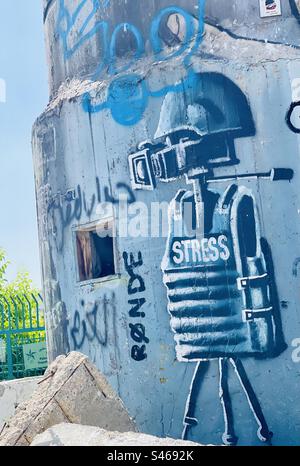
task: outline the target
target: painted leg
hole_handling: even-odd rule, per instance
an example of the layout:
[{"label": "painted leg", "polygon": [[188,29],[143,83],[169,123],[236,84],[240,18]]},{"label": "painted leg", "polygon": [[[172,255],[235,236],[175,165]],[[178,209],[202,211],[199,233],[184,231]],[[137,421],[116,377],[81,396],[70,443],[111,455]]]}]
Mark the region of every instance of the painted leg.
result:
[{"label": "painted leg", "polygon": [[223,441],[224,445],[233,446],[237,445],[238,437],[235,435],[234,428],[233,416],[231,400],[229,391],[228,382],[228,359],[223,359],[219,359],[220,386],[219,389],[221,403],[223,408],[224,417],[225,429],[223,436]]},{"label": "painted leg", "polygon": [[236,372],[242,387],[245,393],[250,407],[253,413],[257,423],[259,427],[257,434],[259,439],[263,442],[268,442],[271,446],[271,440],[273,433],[269,429],[257,397],[249,380],[241,360],[231,358],[230,360]]},{"label": "painted leg", "polygon": [[209,365],[209,361],[198,361],[193,377],[191,384],[190,391],[187,399],[186,406],[185,414],[183,423],[184,427],[182,435],[182,440],[188,440],[189,433],[192,428],[193,427],[198,425],[198,421],[195,415],[197,398],[205,375],[208,369]]}]

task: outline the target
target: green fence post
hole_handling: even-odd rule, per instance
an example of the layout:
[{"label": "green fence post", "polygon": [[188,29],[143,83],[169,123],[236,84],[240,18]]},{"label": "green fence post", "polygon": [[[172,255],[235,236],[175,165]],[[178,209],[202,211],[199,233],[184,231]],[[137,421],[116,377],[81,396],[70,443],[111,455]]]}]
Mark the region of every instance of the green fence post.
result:
[{"label": "green fence post", "polygon": [[13,366],[12,343],[11,345],[11,335],[12,334],[8,333],[6,339],[7,357],[8,375],[8,380],[12,380],[14,379]]},{"label": "green fence post", "polygon": [[[0,295],[0,341],[5,341],[5,345],[6,351],[4,364],[1,363],[0,376],[0,380],[11,380],[17,378],[42,374],[46,368],[39,365],[25,368],[24,349],[24,345],[31,345],[46,341],[44,317],[42,307],[43,300],[40,294],[35,295],[30,293],[30,295],[22,294],[22,296],[14,295],[7,297]],[[30,353],[25,355],[34,358],[35,350],[30,349]]]},{"label": "green fence post", "polygon": [[11,322],[11,307],[9,302],[3,295],[2,298],[6,304],[7,305],[8,319],[8,331],[6,335],[6,343],[7,359],[8,379],[10,380],[14,379],[13,368],[13,357],[12,353],[11,332],[11,327],[12,329]]}]

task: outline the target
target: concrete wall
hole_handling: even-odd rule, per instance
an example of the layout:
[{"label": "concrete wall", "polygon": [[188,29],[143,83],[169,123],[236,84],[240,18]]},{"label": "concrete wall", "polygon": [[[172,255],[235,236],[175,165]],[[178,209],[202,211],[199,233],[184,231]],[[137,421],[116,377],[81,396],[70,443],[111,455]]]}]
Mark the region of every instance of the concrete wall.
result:
[{"label": "concrete wall", "polygon": [[207,0],[206,18],[209,23],[225,29],[237,38],[242,37],[263,41],[266,39],[271,42],[272,41],[287,44],[299,45],[299,31],[300,7],[299,0],[289,0],[280,2],[281,12],[281,16],[269,16],[261,20],[260,13],[260,1],[252,0],[245,2],[229,2],[225,0],[213,1]]},{"label": "concrete wall", "polygon": [[32,378],[29,378],[0,383],[0,432],[4,425],[15,413],[16,407],[30,398],[37,387],[39,381],[42,380],[42,377],[36,377]]},{"label": "concrete wall", "polygon": [[[273,444],[299,444],[300,423],[298,342],[300,336],[299,315],[299,120],[300,38],[296,2],[281,1],[283,15],[261,19],[256,1],[248,2],[249,11],[237,1],[231,3],[235,7],[224,9],[223,2],[210,0],[206,4],[207,23],[203,34],[203,1],[177,1],[176,8],[167,0],[147,2],[126,1],[54,1],[45,2],[46,39],[49,62],[51,100],[47,109],[34,126],[33,143],[39,226],[50,360],[70,349],[86,353],[110,381],[143,432],[162,436],[181,437],[203,443],[224,443],[260,444],[262,439],[271,442],[269,431],[274,433]],[[78,280],[75,229],[105,217],[98,204],[113,202],[117,237],[115,241],[115,276],[109,280],[93,280],[83,283]],[[166,235],[162,237],[120,235],[124,210],[119,209],[121,195],[130,209],[154,206],[153,202],[178,202],[179,210],[170,209]],[[175,234],[175,226],[182,226],[185,202],[190,202],[193,217],[199,220],[195,235]],[[155,164],[162,150],[168,167],[168,182],[162,183],[163,171],[151,169],[146,177],[147,162]],[[193,185],[185,182],[188,169],[190,178],[197,173],[194,183],[197,196],[193,198]],[[142,228],[150,222],[143,210]],[[250,18],[253,24],[251,41],[248,35]]]}]

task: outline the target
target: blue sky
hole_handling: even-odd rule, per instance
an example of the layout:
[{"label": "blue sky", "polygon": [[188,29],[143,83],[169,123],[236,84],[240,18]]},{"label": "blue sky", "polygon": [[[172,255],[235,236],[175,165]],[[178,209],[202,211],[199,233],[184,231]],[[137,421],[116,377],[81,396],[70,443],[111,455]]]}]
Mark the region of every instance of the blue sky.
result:
[{"label": "blue sky", "polygon": [[0,103],[0,246],[6,250],[8,257],[12,263],[9,270],[9,278],[13,278],[19,269],[28,269],[35,283],[40,286],[40,264],[37,231],[33,170],[31,148],[31,129],[35,119],[45,108],[48,98],[48,87],[42,16],[42,0],[0,0],[0,79],[6,80],[6,103]]}]

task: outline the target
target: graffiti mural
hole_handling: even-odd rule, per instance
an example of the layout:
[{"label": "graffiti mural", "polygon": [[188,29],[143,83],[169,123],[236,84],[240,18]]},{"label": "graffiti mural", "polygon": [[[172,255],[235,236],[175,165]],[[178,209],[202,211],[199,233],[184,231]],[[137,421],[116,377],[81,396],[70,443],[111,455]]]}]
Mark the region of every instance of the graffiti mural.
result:
[{"label": "graffiti mural", "polygon": [[[134,299],[130,299],[128,302],[131,308],[129,312],[130,319],[145,319],[146,315],[145,312],[141,312],[142,307],[146,304],[146,300],[142,295],[146,289],[145,282],[137,269],[143,265],[143,260],[141,251],[138,254],[138,258],[136,261],[133,254],[128,255],[128,253],[124,251],[123,256],[125,268],[129,276],[128,287],[128,296],[131,297],[138,295],[139,297]],[[132,346],[131,353],[131,358],[136,361],[143,361],[147,359],[146,346],[150,341],[146,334],[146,328],[142,323],[132,322],[129,325],[131,338],[136,344]]]},{"label": "graffiti mural", "polygon": [[[272,167],[267,173],[242,173],[215,177],[213,168],[238,165],[239,161],[235,148],[235,139],[255,136],[256,132],[250,105],[244,93],[226,76],[216,73],[202,73],[195,75],[192,83],[183,83],[184,90],[183,94],[169,93],[164,99],[157,131],[153,140],[140,144],[138,152],[128,156],[133,188],[151,190],[155,188],[158,181],[169,182],[185,175],[187,183],[192,185],[193,190],[180,190],[174,198],[169,210],[169,234],[164,258],[161,265],[168,298],[168,310],[176,344],[176,357],[179,362],[198,362],[187,399],[184,423],[183,438],[188,439],[190,433],[198,423],[195,414],[195,405],[209,361],[219,360],[220,396],[224,414],[225,429],[223,440],[226,445],[236,445],[238,438],[235,433],[228,379],[228,364],[232,365],[258,426],[258,436],[261,441],[270,443],[272,436],[255,393],[242,363],[242,358],[257,357],[274,357],[286,348],[283,338],[271,255],[267,242],[261,235],[261,226],[255,194],[243,184],[243,180],[254,178],[272,181],[290,181],[293,177],[293,169]],[[192,203],[192,217],[189,227],[185,223],[185,209]],[[211,189],[210,184],[223,185],[220,189]]]},{"label": "graffiti mural", "polygon": [[[143,37],[143,33],[136,25],[126,22],[117,24],[111,35],[109,22],[98,18],[109,6],[110,0],[105,1],[95,0],[74,1],[60,0],[57,30],[63,45],[64,57],[67,62],[82,46],[85,42],[90,41],[97,35],[101,43],[102,56],[92,78],[93,81],[99,80],[105,70],[112,76],[119,74],[110,83],[105,101],[100,103],[94,103],[90,93],[84,94],[82,103],[84,110],[89,113],[95,113],[108,109],[115,121],[122,125],[129,126],[134,125],[140,121],[147,107],[149,98],[158,98],[164,96],[170,91],[181,92],[181,87],[169,85],[155,90],[150,88],[146,78],[137,73],[127,72],[131,67],[145,55],[146,41],[150,42],[153,55],[153,61],[167,61],[179,56],[183,56],[183,61],[188,70],[190,56],[198,49],[203,37],[205,0],[196,0],[197,10],[197,19],[188,11],[172,4],[158,11],[148,26],[147,37]],[[118,64],[122,56],[126,56],[125,64]],[[191,74],[187,73],[187,82],[189,82]]]},{"label": "graffiti mural", "polygon": [[129,205],[135,203],[136,199],[134,192],[126,183],[120,182],[116,184],[113,195],[111,187],[103,186],[103,194],[99,178],[95,178],[95,190],[88,201],[86,192],[78,185],[76,189],[70,189],[63,193],[59,192],[54,195],[50,185],[48,184],[40,188],[39,195],[39,199],[41,211],[41,216],[43,219],[43,233],[45,237],[50,232],[55,238],[57,249],[62,252],[65,242],[65,231],[68,226],[72,226],[80,221],[84,215],[88,220],[96,210],[107,203],[112,205],[116,205],[122,202],[128,203]]},{"label": "graffiti mural", "polygon": [[[69,59],[85,42],[93,38],[99,30],[103,33],[107,28],[107,24],[101,22],[94,25],[92,25],[94,16],[99,10],[101,11],[109,6],[110,0],[79,0],[75,1],[71,0],[59,0],[59,13],[57,26],[57,30],[61,38],[63,45],[65,59]],[[81,12],[85,12],[84,18],[80,25],[81,16]],[[79,31],[79,34],[74,34],[75,31]]]},{"label": "graffiti mural", "polygon": [[105,375],[110,376],[118,373],[120,366],[120,356],[117,344],[116,327],[117,318],[116,301],[115,292],[106,291],[100,298],[81,299],[79,305],[76,309],[73,315],[72,320],[68,322],[68,331],[70,335],[70,342],[72,350],[84,352],[85,349],[89,348],[90,356],[93,360],[100,357],[101,361],[106,361],[102,370]]},{"label": "graffiti mural", "polygon": [[[299,375],[299,353],[300,197],[298,180],[300,116],[299,1],[175,0],[44,0],[44,14],[51,95],[49,104],[34,126],[33,139],[38,215],[47,318],[50,360],[74,348],[90,357],[121,398],[140,431],[162,437],[183,438],[206,444],[228,445],[298,444],[300,411],[296,405]],[[268,15],[261,18],[260,3]]]},{"label": "graffiti mural", "polygon": [[[87,305],[83,299],[81,302],[81,308],[85,310],[85,315],[83,321],[81,318],[81,313],[77,310],[75,311],[73,324],[70,331],[73,345],[75,351],[83,349],[82,348],[87,341],[92,342],[96,341],[101,346],[107,346],[108,340],[108,327],[109,305],[114,305],[114,296],[111,301],[105,296],[102,302],[94,302]],[[115,311],[113,310],[110,314],[114,317]]]}]

